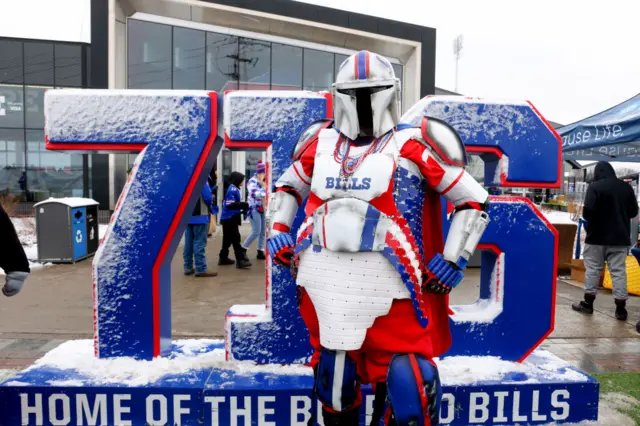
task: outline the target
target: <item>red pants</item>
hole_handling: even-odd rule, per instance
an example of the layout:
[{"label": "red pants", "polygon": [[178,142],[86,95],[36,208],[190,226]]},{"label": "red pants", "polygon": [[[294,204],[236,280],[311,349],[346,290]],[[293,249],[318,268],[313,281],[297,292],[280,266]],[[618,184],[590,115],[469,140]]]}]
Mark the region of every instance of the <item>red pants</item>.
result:
[{"label": "red pants", "polygon": [[[432,358],[440,355],[448,349],[451,342],[451,338],[448,320],[448,308],[446,295],[429,295],[426,308],[429,324],[427,328],[423,328],[419,323],[411,300],[406,299],[393,301],[392,307],[387,315],[377,318],[372,327],[368,330],[362,346],[359,350],[346,352],[357,363],[357,373],[362,384],[385,382],[389,363],[393,355],[399,353],[412,353],[419,354],[427,358]],[[312,367],[317,364],[321,348],[317,315],[310,299],[304,288],[299,287],[300,295],[300,312],[310,334],[310,341],[315,350],[312,359]]]}]

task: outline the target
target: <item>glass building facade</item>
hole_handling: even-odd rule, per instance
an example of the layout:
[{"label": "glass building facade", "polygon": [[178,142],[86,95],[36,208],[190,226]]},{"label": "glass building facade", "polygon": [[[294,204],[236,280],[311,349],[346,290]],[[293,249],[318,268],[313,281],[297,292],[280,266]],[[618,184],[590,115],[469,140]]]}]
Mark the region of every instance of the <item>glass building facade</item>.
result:
[{"label": "glass building facade", "polygon": [[[348,57],[344,54],[250,38],[133,19],[127,19],[127,87],[133,89],[184,89],[217,91],[234,90],[330,90],[340,64]],[[254,172],[256,163],[263,157],[260,152],[245,152],[245,176],[251,176]],[[229,175],[232,169],[230,153],[223,152],[221,178]],[[394,69],[401,82],[403,77],[403,65],[393,63]],[[128,162],[133,163],[133,155]]]},{"label": "glass building facade", "polygon": [[[137,89],[183,89],[219,91],[243,89],[248,90],[330,90],[337,70],[347,55],[261,40],[241,37],[133,19],[129,19],[127,28],[128,54],[127,66],[128,88]],[[402,80],[402,64],[393,64],[397,75]]]},{"label": "glass building facade", "polygon": [[50,197],[89,196],[89,159],[87,155],[50,152],[45,150],[44,135],[44,94],[47,89],[69,87],[74,88],[87,87],[87,56],[89,48],[86,44],[0,38],[0,195],[12,195],[22,201],[34,202]]},{"label": "glass building facade", "polygon": [[[128,18],[126,39],[127,87],[133,89],[170,89],[222,91],[229,90],[330,90],[338,68],[347,55],[337,48],[332,52],[308,43],[272,41],[206,31]],[[93,179],[92,161],[105,156],[51,152],[44,148],[44,94],[47,89],[90,87],[89,59],[91,54],[89,44],[0,38],[0,195],[9,194],[24,202],[36,202],[51,197],[96,196],[98,191],[108,200],[109,184],[108,176]],[[229,152],[223,152],[220,163],[222,179],[233,170],[241,170],[249,177],[263,154],[258,152],[243,152],[241,161]],[[392,59],[396,74],[402,81],[404,68]],[[130,165],[134,159],[133,155],[128,157]],[[116,198],[122,188],[116,188]]]}]

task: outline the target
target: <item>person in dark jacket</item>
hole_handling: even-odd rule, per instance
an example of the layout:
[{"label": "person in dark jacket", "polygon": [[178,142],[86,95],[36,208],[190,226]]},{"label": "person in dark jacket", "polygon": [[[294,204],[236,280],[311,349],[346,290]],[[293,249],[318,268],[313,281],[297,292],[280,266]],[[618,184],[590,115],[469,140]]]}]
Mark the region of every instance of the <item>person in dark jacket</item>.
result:
[{"label": "person in dark jacket", "polygon": [[[237,172],[232,172],[229,179],[230,184],[226,192],[223,204],[220,222],[222,226],[223,234],[223,238],[222,247],[219,256],[219,265],[230,265],[236,263],[237,268],[246,269],[252,266],[244,250],[241,245],[241,237],[239,229],[242,222],[242,214],[248,210],[248,203],[241,201],[241,193],[240,188],[244,181],[245,176],[241,173]],[[232,245],[236,257],[235,261],[229,258],[229,249]]]},{"label": "person in dark jacket", "polygon": [[197,277],[213,277],[218,276],[216,272],[208,271],[206,256],[207,237],[210,218],[210,213],[212,206],[212,193],[209,184],[205,182],[205,185],[197,202],[185,232],[185,242],[183,251],[184,265],[184,275],[194,275]]},{"label": "person in dark jacket", "polygon": [[5,282],[1,292],[8,297],[14,296],[22,290],[24,283],[30,272],[29,263],[12,222],[10,218],[1,205],[0,206],[0,267],[6,275]]},{"label": "person in dark jacket", "polygon": [[628,298],[626,267],[626,260],[630,244],[630,220],[638,215],[638,205],[636,197],[632,188],[629,184],[617,179],[614,169],[608,162],[601,161],[596,164],[593,181],[588,187],[583,209],[583,217],[587,221],[586,228],[587,235],[583,254],[585,267],[584,300],[573,304],[572,308],[577,311],[592,314],[601,272],[607,262],[611,274],[616,308],[615,315],[617,319],[623,321],[627,320],[626,302]]}]

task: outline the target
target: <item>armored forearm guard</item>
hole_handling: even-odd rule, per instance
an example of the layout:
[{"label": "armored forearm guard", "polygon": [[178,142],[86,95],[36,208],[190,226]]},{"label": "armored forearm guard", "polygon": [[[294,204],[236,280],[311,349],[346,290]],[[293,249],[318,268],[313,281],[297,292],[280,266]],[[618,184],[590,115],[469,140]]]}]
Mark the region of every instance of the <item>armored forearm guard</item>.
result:
[{"label": "armored forearm guard", "polygon": [[461,269],[465,268],[489,222],[489,217],[485,211],[470,208],[454,212],[450,228],[446,242],[443,255],[446,260],[456,265]]},{"label": "armored forearm guard", "polygon": [[272,237],[281,233],[289,233],[299,207],[298,202],[294,194],[287,192],[285,188],[278,188],[278,190],[270,197],[267,215],[268,236]]}]

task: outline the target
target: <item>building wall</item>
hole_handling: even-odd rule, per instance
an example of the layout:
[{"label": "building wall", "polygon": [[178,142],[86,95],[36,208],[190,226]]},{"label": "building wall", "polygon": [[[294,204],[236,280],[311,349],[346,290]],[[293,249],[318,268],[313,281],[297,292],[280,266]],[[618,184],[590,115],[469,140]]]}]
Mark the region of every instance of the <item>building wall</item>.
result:
[{"label": "building wall", "polygon": [[[410,50],[398,57],[411,73],[406,78],[410,85],[417,89],[413,95],[415,99],[409,99],[409,106],[424,96],[435,93],[435,67],[436,33],[435,29],[367,15],[287,0],[204,0],[205,3],[213,3],[226,6],[242,8],[260,13],[277,15],[294,20],[302,20],[336,28],[340,28],[353,33],[344,43],[345,47],[357,49],[365,48],[379,52],[385,49],[383,38],[411,41],[416,43],[418,47]],[[378,36],[377,42],[372,35]],[[355,47],[358,42],[361,46]]]},{"label": "building wall", "polygon": [[[190,22],[172,20],[171,25],[157,22],[162,18],[147,19],[135,19],[135,15],[127,20],[126,35],[126,87],[132,89],[167,89],[224,91],[229,90],[292,90],[329,91],[342,62],[349,56],[345,53],[337,53],[328,49],[296,46],[296,40],[281,40],[273,42],[266,39],[244,37],[233,34],[233,29],[226,29],[227,33],[216,32],[217,28],[213,26],[209,32],[206,26],[199,25],[195,28],[189,28]],[[221,156],[218,166],[223,172],[221,176],[224,182],[230,171],[239,171],[250,177],[254,172],[256,163],[263,158],[263,154],[255,152],[234,152],[231,156],[231,165],[227,164],[229,156]],[[124,63],[118,28],[116,26],[116,47],[115,72],[116,80],[121,80],[120,64]],[[403,66],[392,57],[394,69],[402,84]],[[115,180],[116,193],[120,191],[125,183],[120,179]],[[127,163],[132,164],[135,156],[130,155]],[[117,163],[123,156],[113,156]],[[116,170],[117,178],[123,173]]]},{"label": "building wall", "polygon": [[[217,1],[181,2],[174,0],[92,0],[92,44],[108,58],[108,66],[97,60],[91,60],[91,70],[100,74],[100,80],[92,87],[117,88],[226,90],[230,89],[325,90],[330,88],[337,67],[348,54],[364,48],[385,54],[392,59],[396,72],[403,82],[403,94],[407,108],[425,94],[433,93],[435,77],[435,30],[292,1]],[[110,155],[108,159],[108,198],[98,199],[103,209],[106,203],[112,209],[125,182],[127,168],[136,156]],[[256,162],[264,156],[260,153],[233,152],[221,155],[218,160],[221,178],[231,170],[252,174]],[[108,79],[101,78],[106,68]]]}]

